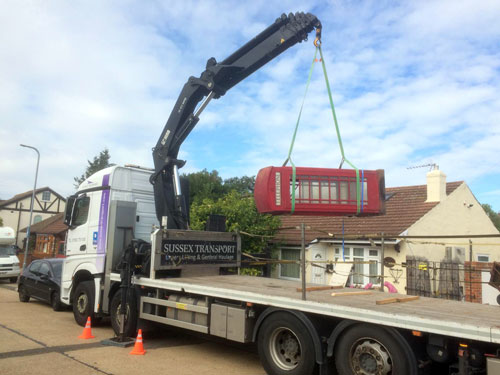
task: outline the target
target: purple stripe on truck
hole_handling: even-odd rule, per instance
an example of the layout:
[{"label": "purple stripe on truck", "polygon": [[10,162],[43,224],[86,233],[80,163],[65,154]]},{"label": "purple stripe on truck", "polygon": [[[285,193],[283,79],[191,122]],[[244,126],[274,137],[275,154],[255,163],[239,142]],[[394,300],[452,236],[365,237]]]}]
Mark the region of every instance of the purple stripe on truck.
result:
[{"label": "purple stripe on truck", "polygon": [[[102,192],[99,215],[98,232],[97,254],[105,254],[107,228],[108,216],[109,200],[110,190],[105,188]],[[109,186],[109,182],[110,174],[103,175],[102,186]]]}]

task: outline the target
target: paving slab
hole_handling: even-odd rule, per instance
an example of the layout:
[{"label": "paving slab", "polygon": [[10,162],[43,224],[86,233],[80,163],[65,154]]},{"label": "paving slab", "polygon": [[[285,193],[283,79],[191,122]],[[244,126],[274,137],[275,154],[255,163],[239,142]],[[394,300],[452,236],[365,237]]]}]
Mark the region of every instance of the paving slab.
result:
[{"label": "paving slab", "polygon": [[[50,353],[46,354],[34,355],[20,357],[6,358],[0,360],[1,375],[22,375],[45,374],[60,374],[83,375],[107,375],[107,374],[90,365],[85,364],[64,355],[56,353]],[[118,375],[120,372],[116,372]]]},{"label": "paving slab", "polygon": [[16,351],[30,349],[42,348],[44,346],[35,342],[16,332],[14,332],[4,327],[0,326],[0,353]]},{"label": "paving slab", "polygon": [[112,373],[127,375],[143,373],[169,373],[180,375],[202,374],[207,375],[233,374],[244,375],[265,375],[265,372],[259,362],[257,355],[221,344],[209,342],[186,346],[159,347],[151,350],[145,340],[144,346],[147,354],[138,356],[129,354],[132,348],[125,349],[116,347],[102,348],[95,348],[87,350],[78,350],[70,353],[73,357],[83,362],[93,364],[102,371]]}]

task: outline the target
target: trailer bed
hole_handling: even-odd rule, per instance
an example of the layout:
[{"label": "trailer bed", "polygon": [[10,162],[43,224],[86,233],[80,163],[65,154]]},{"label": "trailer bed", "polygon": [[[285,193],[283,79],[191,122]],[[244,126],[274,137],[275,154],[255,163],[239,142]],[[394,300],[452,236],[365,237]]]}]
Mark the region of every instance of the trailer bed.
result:
[{"label": "trailer bed", "polygon": [[[279,279],[234,275],[217,276],[187,277],[164,279],[134,278],[133,284],[205,296],[297,310],[327,316],[420,331],[485,342],[500,343],[500,307],[433,298],[421,297],[417,300],[399,303],[398,302],[378,306],[375,301],[393,297],[408,297],[407,295],[386,293],[374,290],[368,295],[331,296],[332,292],[337,293],[359,291],[351,288],[311,291],[306,293],[306,300],[302,300],[302,292],[296,290],[302,286],[300,282]],[[113,274],[111,279],[119,281],[119,274]],[[317,285],[307,284],[308,288]]]}]

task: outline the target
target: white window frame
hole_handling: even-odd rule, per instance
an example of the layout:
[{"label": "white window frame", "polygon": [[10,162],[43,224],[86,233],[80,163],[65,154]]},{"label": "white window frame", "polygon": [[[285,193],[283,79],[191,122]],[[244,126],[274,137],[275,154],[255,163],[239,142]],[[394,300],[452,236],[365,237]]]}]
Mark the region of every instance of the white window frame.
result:
[{"label": "white window frame", "polygon": [[[49,191],[44,191],[43,190],[42,195],[41,201],[46,202],[50,202],[51,200],[51,192]],[[45,194],[48,194],[48,198],[44,198]]]},{"label": "white window frame", "polygon": [[[348,246],[344,246],[344,250],[348,250],[349,254],[345,257],[345,261],[351,261],[355,258],[364,261],[368,261],[372,260],[377,261],[377,276],[381,274],[381,249],[376,247],[359,245],[358,246],[349,244]],[[363,278],[363,284],[354,284],[355,285],[367,285],[370,281],[370,270],[370,264],[362,264],[363,272],[362,270]],[[341,255],[342,247],[335,247],[334,254],[334,259],[342,261]],[[359,256],[354,256],[354,249],[362,249],[364,250],[362,259]],[[379,254],[376,256],[370,256],[370,250],[376,250]],[[353,280],[353,275],[351,275],[348,280],[350,284],[353,284]],[[373,283],[373,286],[380,286],[380,282],[376,282],[378,283]],[[339,250],[337,255],[337,249]]]},{"label": "white window frame", "polygon": [[[297,278],[292,277],[282,276],[281,271],[282,273],[282,266],[283,266],[280,262],[278,269],[278,276],[280,279],[291,280],[296,281],[301,279],[301,271],[300,266],[298,263],[297,265],[299,268],[299,277]],[[282,257],[282,251],[283,249],[290,250],[296,250],[299,254],[299,261],[300,259],[301,248],[300,247],[288,246],[284,246],[280,248],[279,257],[279,261],[283,260]]]},{"label": "white window frame", "polygon": [[[488,263],[491,261],[490,255],[489,254],[485,254],[477,253],[476,256],[477,262],[481,262]],[[486,260],[479,260],[479,257],[486,257],[489,259],[485,261]]]}]

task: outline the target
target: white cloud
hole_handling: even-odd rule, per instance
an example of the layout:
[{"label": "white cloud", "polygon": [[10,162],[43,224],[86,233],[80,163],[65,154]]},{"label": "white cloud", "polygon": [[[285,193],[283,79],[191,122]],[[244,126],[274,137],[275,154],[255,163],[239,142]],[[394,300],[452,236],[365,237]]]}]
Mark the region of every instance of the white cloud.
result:
[{"label": "white cloud", "polygon": [[[246,4],[237,2],[189,1],[125,2],[1,2],[0,7],[0,159],[0,198],[5,199],[21,191],[31,189],[34,171],[34,152],[18,147],[23,142],[38,147],[42,154],[39,185],[49,185],[62,194],[71,194],[74,176],[81,174],[87,161],[105,147],[109,148],[113,162],[152,165],[151,151],[184,84],[190,75],[199,76],[208,58],[214,56],[220,61],[265,28],[283,12],[299,10],[313,11],[323,23],[323,49],[347,157],[361,168],[385,168],[387,185],[423,184],[425,173],[405,168],[431,161],[439,164],[451,180],[464,180],[474,185],[495,209],[500,210],[500,198],[489,185],[500,183],[500,166],[497,149],[500,131],[500,54],[497,47],[500,41],[500,7],[497,1],[428,1],[408,3],[378,2],[353,3],[344,1],[303,3],[293,0],[285,10],[280,2],[258,1]],[[183,172],[218,169],[223,177],[256,173],[260,167],[281,164],[286,157],[300,106],[313,53],[312,33],[308,42],[297,45],[267,65],[208,107],[198,125],[182,147],[179,157],[189,160]],[[293,156],[297,165],[336,167],[341,159],[321,69],[318,63],[313,76]]]}]

